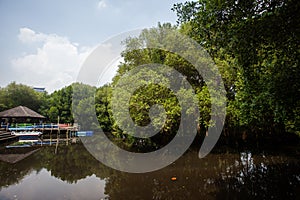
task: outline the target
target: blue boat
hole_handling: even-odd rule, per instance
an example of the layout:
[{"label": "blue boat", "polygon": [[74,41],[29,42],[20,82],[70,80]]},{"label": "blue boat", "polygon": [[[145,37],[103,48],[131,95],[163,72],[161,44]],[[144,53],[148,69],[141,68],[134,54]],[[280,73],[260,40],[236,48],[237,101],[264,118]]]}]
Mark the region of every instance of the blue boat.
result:
[{"label": "blue boat", "polygon": [[10,131],[30,131],[34,129],[31,127],[19,127],[17,128],[9,128]]},{"label": "blue boat", "polygon": [[32,147],[32,145],[28,144],[21,144],[19,145],[9,145],[5,147],[8,148],[21,148],[28,147]]},{"label": "blue boat", "polygon": [[76,131],[76,136],[81,137],[89,136],[93,136],[93,131],[78,131],[77,133]]}]

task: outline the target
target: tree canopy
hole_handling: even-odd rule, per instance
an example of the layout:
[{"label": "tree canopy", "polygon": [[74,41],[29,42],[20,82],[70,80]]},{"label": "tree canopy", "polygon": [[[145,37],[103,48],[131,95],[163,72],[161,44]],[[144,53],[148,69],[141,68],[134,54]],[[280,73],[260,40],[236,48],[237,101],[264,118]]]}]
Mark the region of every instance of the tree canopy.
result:
[{"label": "tree canopy", "polygon": [[0,111],[6,110],[14,107],[21,106],[25,106],[35,111],[39,111],[43,103],[46,94],[37,92],[32,88],[28,86],[22,84],[18,84],[14,82],[13,82],[3,88],[0,88]]},{"label": "tree canopy", "polygon": [[178,22],[190,37],[192,37],[205,47],[216,62],[226,66],[224,78],[230,80],[225,80],[228,93],[233,92],[229,99],[228,112],[229,124],[234,124],[240,126],[244,126],[254,132],[282,132],[287,131],[300,133],[299,114],[300,97],[299,84],[300,72],[299,68],[300,30],[300,14],[299,9],[300,5],[299,1],[291,0],[234,1],[201,0],[197,1],[175,4],[173,10],[177,12],[178,18]]}]

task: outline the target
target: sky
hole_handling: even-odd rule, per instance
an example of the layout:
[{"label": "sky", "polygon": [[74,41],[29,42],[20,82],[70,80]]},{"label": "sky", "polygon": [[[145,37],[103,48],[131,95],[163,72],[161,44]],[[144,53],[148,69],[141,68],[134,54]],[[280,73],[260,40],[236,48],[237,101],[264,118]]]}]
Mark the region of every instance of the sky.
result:
[{"label": "sky", "polygon": [[[35,87],[45,87],[49,93],[69,85],[76,80],[80,68],[87,56],[100,44],[113,36],[123,32],[135,29],[155,27],[160,22],[162,23],[169,22],[175,25],[177,17],[175,12],[171,11],[173,4],[183,2],[183,0],[95,0],[47,0],[43,1],[37,0],[16,1],[12,0],[0,0],[0,87],[4,87],[13,81]],[[107,75],[112,77],[115,71]]]}]

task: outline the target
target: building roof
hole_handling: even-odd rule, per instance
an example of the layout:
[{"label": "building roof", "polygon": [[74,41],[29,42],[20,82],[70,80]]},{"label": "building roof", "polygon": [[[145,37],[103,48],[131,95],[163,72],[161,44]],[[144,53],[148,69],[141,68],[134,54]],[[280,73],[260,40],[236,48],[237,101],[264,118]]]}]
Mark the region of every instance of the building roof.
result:
[{"label": "building roof", "polygon": [[45,92],[45,88],[43,87],[33,87],[33,89],[37,92]]},{"label": "building roof", "polygon": [[19,106],[2,112],[0,112],[0,118],[29,118],[44,119],[45,117],[34,111],[24,106]]}]

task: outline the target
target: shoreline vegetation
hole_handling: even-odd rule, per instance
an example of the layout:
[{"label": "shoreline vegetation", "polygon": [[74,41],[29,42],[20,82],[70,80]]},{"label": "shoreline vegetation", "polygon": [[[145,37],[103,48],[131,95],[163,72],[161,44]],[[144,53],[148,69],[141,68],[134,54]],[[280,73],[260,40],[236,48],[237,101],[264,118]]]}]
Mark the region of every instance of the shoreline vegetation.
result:
[{"label": "shoreline vegetation", "polygon": [[[151,122],[149,115],[150,107],[156,104],[162,104],[167,113],[165,125],[156,136],[145,139],[136,138],[121,130],[118,126],[128,123],[127,118],[121,116],[117,119],[112,118],[112,91],[122,77],[137,66],[154,63],[166,65],[180,72],[191,84],[197,96],[196,102],[199,107],[200,117],[198,121],[199,128],[197,137],[200,142],[207,133],[208,127],[213,126],[210,117],[212,100],[218,103],[218,99],[211,99],[208,89],[207,84],[191,64],[173,53],[158,49],[144,48],[140,50],[135,50],[144,46],[149,47],[152,43],[159,44],[162,36],[168,30],[176,30],[198,42],[208,53],[218,68],[223,80],[226,91],[226,115],[225,124],[218,144],[234,146],[256,146],[288,144],[299,144],[300,128],[300,70],[299,66],[300,50],[300,2],[295,0],[265,1],[260,5],[255,1],[231,1],[227,2],[199,0],[200,1],[175,4],[173,10],[178,14],[178,24],[174,26],[170,24],[160,24],[156,27],[144,30],[138,38],[130,38],[124,41],[126,48],[122,55],[124,62],[120,64],[116,75],[111,83],[97,88],[79,83],[74,83],[50,94],[43,92],[36,92],[31,87],[13,82],[4,88],[0,88],[0,111],[21,105],[25,106],[47,117],[48,122],[56,122],[59,115],[60,123],[74,123],[73,115],[86,114],[83,120],[90,120],[89,111],[96,110],[97,118],[103,131],[111,133],[111,137],[119,138],[129,148],[145,147],[158,148],[167,144],[174,136],[180,124],[180,107],[175,93],[154,83],[138,89],[130,98],[129,107],[130,116],[137,125],[144,126]],[[152,70],[146,72],[139,72],[132,81],[140,81],[147,72],[163,81],[166,81]],[[76,102],[72,99],[74,87],[80,98]],[[190,91],[184,91],[183,96],[191,95]],[[76,113],[72,113],[72,102],[76,109]],[[119,95],[126,95],[126,91],[121,91]],[[169,37],[170,42],[176,38]],[[95,127],[85,127],[91,129]]]}]

